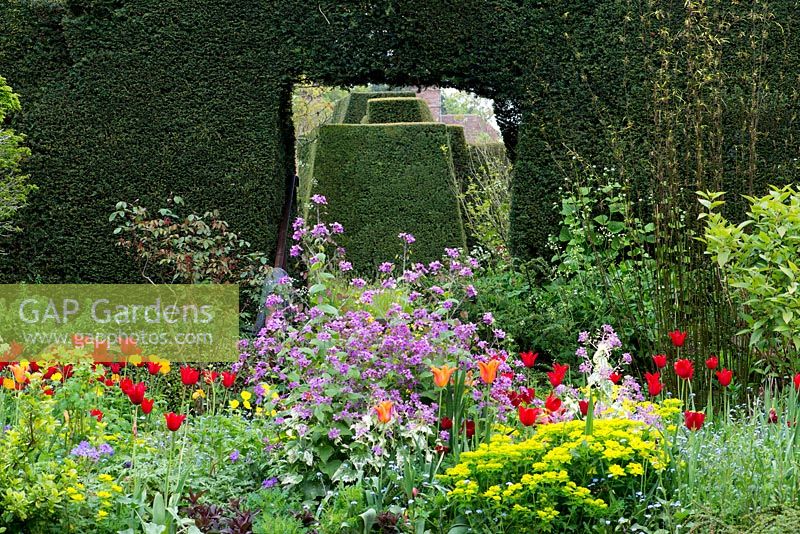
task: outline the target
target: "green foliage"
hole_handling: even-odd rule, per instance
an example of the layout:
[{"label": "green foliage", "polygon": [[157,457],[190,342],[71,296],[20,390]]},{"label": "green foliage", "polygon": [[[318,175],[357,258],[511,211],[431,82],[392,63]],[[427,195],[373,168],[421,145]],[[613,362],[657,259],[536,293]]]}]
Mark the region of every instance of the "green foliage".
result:
[{"label": "green foliage", "polygon": [[[263,285],[272,272],[269,260],[263,253],[249,251],[251,245],[230,229],[228,223],[220,218],[219,210],[207,211],[203,215],[191,214],[182,216],[167,208],[160,208],[157,215],[151,214],[146,207],[118,202],[115,211],[109,216],[109,220],[118,224],[113,233],[119,236],[118,244],[134,259],[141,270],[141,276],[151,283],[174,283],[195,284],[199,283],[240,284],[242,300],[242,309],[251,315],[257,308]],[[167,204],[177,208],[184,207],[184,198],[177,196],[167,199]]]},{"label": "green foliage", "polygon": [[18,210],[24,206],[28,194],[35,188],[27,183],[28,177],[21,173],[21,161],[30,155],[30,149],[20,145],[25,138],[21,135],[15,133],[13,129],[3,127],[7,115],[12,112],[18,112],[21,108],[18,97],[6,83],[5,79],[0,75],[0,237],[15,229],[12,224],[12,219]]},{"label": "green foliage", "polygon": [[416,237],[412,261],[432,261],[439,258],[444,247],[464,247],[464,238],[456,192],[449,132],[444,124],[361,125],[327,125],[320,130],[314,163],[315,192],[327,197],[330,218],[344,225],[346,232],[340,242],[347,250],[348,258],[359,271],[371,273],[379,263],[402,255],[404,245],[397,237],[400,232],[408,232]]},{"label": "green foliage", "polygon": [[[0,5],[0,69],[26,98],[26,114],[16,119],[15,128],[29,133],[34,155],[28,168],[42,192],[25,213],[27,236],[17,247],[17,263],[3,266],[5,276],[71,280],[131,280],[133,268],[115,260],[104,217],[116,198],[141,196],[145,204],[180,189],[197,204],[189,207],[202,213],[226,195],[236,199],[237,208],[228,221],[261,251],[271,252],[287,179],[292,171],[291,84],[301,79],[331,86],[375,83],[401,87],[420,85],[452,86],[495,100],[510,150],[519,153],[512,192],[510,240],[514,254],[524,258],[546,255],[548,238],[558,227],[559,186],[571,178],[571,154],[575,151],[597,165],[613,162],[645,207],[656,199],[679,203],[680,199],[659,195],[657,186],[672,176],[693,187],[749,193],[764,189],[766,179],[792,180],[798,177],[796,121],[799,98],[792,73],[798,71],[798,13],[791,2],[670,1],[536,2],[467,0],[454,9],[445,3],[386,0],[365,3],[323,2],[315,8],[288,0],[263,10],[257,2],[226,3],[182,0],[129,2],[32,0],[4,0]],[[362,93],[337,109],[337,122],[361,123],[370,93]],[[521,122],[519,147],[512,141]],[[732,206],[731,214],[743,215],[742,206]]]},{"label": "green foliage", "polygon": [[692,512],[698,516],[697,522],[708,519],[707,523],[722,526],[720,532],[746,532],[751,533],[778,532],[767,527],[780,524],[797,515],[796,507],[800,493],[800,447],[800,434],[795,423],[800,415],[797,393],[791,385],[783,391],[779,381],[762,383],[764,395],[737,409],[730,419],[720,420],[717,415],[713,425],[692,436],[678,436],[675,455],[685,461],[670,483],[672,487],[671,495],[676,511]]},{"label": "green foliage", "polygon": [[120,198],[137,199],[146,206],[180,191],[191,202],[186,208],[200,214],[226,202],[226,220],[256,249],[270,255],[275,247],[286,182],[293,172],[290,94],[278,51],[264,43],[262,29],[285,24],[278,13],[249,4],[223,5],[213,2],[201,5],[183,0],[131,2],[68,2],[13,1],[0,4],[0,68],[25,98],[26,112],[18,121],[19,128],[33,132],[29,138],[33,153],[26,170],[40,190],[21,214],[23,235],[9,246],[12,253],[0,267],[0,274],[5,280],[34,279],[63,282],[131,282],[139,278],[134,262],[120,259],[107,215]]},{"label": "green foliage", "polygon": [[429,108],[424,100],[420,98],[373,98],[367,101],[367,108],[366,123],[371,124],[404,123],[429,122],[433,122],[433,117]]},{"label": "green foliage", "polygon": [[792,185],[781,188],[772,188],[767,195],[760,197],[745,197],[750,204],[747,220],[739,224],[730,221],[719,212],[725,203],[721,199],[722,193],[700,193],[700,202],[709,212],[701,214],[706,223],[704,238],[707,250],[720,269],[728,288],[740,304],[740,317],[748,327],[742,333],[749,333],[749,343],[769,359],[771,364],[782,370],[788,365],[790,369],[798,362],[788,359],[800,349],[800,295],[798,291],[798,249],[800,245],[800,192]]},{"label": "green foliage", "polygon": [[468,239],[468,244],[472,246],[478,245],[491,253],[507,256],[509,240],[508,227],[510,204],[510,191],[512,180],[512,163],[507,159],[503,145],[497,144],[473,145],[468,148],[469,154],[465,180],[461,181],[462,186],[460,198]]},{"label": "green foliage", "polygon": [[357,91],[353,91],[345,97],[337,102],[334,110],[333,117],[331,122],[335,124],[361,124],[367,115],[368,109],[368,100],[379,98],[416,98],[416,93],[409,91],[367,92]]}]

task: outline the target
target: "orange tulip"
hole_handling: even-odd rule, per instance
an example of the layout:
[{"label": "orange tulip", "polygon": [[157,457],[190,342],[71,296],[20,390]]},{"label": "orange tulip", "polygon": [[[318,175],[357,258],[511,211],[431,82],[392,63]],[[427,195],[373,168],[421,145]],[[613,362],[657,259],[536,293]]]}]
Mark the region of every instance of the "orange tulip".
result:
[{"label": "orange tulip", "polygon": [[491,384],[495,380],[498,368],[500,364],[500,360],[491,360],[488,362],[478,362],[481,378],[486,384]]},{"label": "orange tulip", "polygon": [[392,416],[392,412],[393,402],[388,400],[380,403],[374,408],[378,415],[379,421],[383,423],[387,423],[391,420]]},{"label": "orange tulip", "polygon": [[434,378],[434,384],[438,387],[445,387],[449,384],[451,376],[458,369],[455,367],[451,367],[447,364],[439,368],[432,366],[431,368]]},{"label": "orange tulip", "polygon": [[26,367],[19,365],[12,365],[10,367],[15,379],[19,383],[24,383],[26,380]]}]

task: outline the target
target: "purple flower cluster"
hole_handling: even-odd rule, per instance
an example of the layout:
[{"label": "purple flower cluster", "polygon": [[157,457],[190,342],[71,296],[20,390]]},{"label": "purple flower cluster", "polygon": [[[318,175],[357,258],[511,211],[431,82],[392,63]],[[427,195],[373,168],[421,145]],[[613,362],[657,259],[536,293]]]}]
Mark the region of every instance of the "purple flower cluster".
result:
[{"label": "purple flower cluster", "polygon": [[102,456],[113,456],[114,450],[110,445],[103,443],[96,447],[92,446],[88,441],[81,441],[78,446],[74,447],[70,453],[73,456],[89,459],[95,462],[99,461]]}]

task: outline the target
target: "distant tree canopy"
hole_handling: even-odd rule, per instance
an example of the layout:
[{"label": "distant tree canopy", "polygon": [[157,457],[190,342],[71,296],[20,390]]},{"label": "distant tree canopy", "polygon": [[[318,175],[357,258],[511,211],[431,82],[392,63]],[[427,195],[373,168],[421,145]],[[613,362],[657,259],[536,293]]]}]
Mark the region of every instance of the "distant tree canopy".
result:
[{"label": "distant tree canopy", "polygon": [[[355,2],[280,0],[274,2],[187,0],[0,0],[0,70],[22,96],[26,113],[14,116],[14,128],[27,133],[32,155],[26,167],[39,189],[22,213],[23,234],[12,243],[16,254],[0,263],[0,279],[33,278],[56,281],[126,281],[138,275],[115,255],[108,216],[116,201],[138,199],[147,205],[176,192],[186,199],[188,209],[201,212],[216,206],[239,234],[267,254],[274,249],[287,183],[294,175],[293,85],[299,82],[348,87],[373,83],[394,87],[429,86],[452,87],[491,99],[510,157],[515,160],[510,235],[512,253],[524,259],[546,254],[548,237],[557,226],[559,193],[577,173],[576,162],[612,167],[646,202],[661,168],[655,163],[665,137],[672,138],[681,161],[674,172],[686,178],[688,192],[718,179],[721,188],[742,193],[762,190],[768,182],[797,179],[800,141],[797,134],[800,15],[793,2],[729,2],[722,0],[631,0],[540,2],[512,0],[422,2],[407,0],[370,0]],[[697,165],[698,145],[714,156],[712,166]],[[710,73],[706,83],[695,84],[697,72]]]}]

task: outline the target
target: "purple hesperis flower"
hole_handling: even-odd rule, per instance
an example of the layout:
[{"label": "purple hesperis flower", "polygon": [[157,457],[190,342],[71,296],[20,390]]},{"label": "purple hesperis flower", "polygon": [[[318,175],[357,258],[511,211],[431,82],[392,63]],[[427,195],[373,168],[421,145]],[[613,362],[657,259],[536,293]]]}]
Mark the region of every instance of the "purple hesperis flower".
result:
[{"label": "purple hesperis flower", "polygon": [[325,196],[318,194],[316,194],[311,196],[311,200],[313,204],[320,205],[327,205],[327,200]]},{"label": "purple hesperis flower", "polygon": [[403,232],[403,233],[398,234],[398,238],[402,240],[407,244],[412,244],[416,241],[415,237],[411,234]]}]

